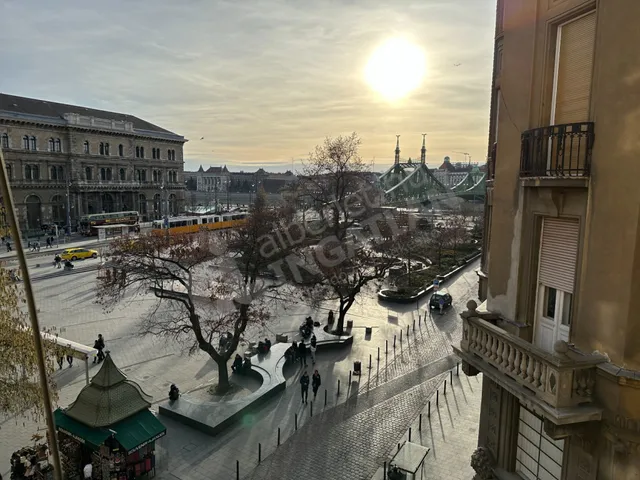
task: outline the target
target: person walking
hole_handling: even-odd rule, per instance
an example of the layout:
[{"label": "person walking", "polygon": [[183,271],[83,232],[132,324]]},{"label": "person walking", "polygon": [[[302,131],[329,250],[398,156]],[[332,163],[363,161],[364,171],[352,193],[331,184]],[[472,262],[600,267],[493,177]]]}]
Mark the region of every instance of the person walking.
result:
[{"label": "person walking", "polygon": [[308,395],[309,381],[309,377],[307,371],[305,371],[301,377],[300,380],[301,388],[301,392],[302,402],[305,404],[309,403],[308,402]]},{"label": "person walking", "polygon": [[310,346],[309,351],[310,349],[310,355],[312,360],[312,364],[314,364],[315,366],[316,360],[316,355],[317,343],[315,335],[311,338]]},{"label": "person walking", "polygon": [[303,366],[307,366],[306,357],[306,347],[304,341],[301,340],[298,345],[298,354],[300,359],[301,367]]},{"label": "person walking", "polygon": [[321,377],[317,369],[316,369],[312,377],[312,389],[314,397],[314,401],[316,399],[318,390],[321,385]]},{"label": "person walking", "polygon": [[105,343],[103,338],[101,334],[99,334],[97,339],[94,343],[94,348],[98,350],[97,356],[95,357],[94,358],[93,363],[94,363],[98,362],[96,363],[101,363],[105,357],[103,351],[105,347]]}]

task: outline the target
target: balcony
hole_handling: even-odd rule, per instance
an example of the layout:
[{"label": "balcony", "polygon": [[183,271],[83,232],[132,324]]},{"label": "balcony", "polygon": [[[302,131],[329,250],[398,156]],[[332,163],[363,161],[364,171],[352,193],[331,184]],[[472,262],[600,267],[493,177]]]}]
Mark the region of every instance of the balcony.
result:
[{"label": "balcony", "polygon": [[594,123],[590,122],[549,126],[525,131],[521,136],[521,155],[520,178],[581,179],[588,178],[590,172],[591,156],[594,139]]},{"label": "balcony", "polygon": [[537,406],[538,410],[557,425],[562,425],[597,420],[601,418],[601,409],[594,404],[594,388],[596,380],[596,368],[598,364],[606,362],[606,357],[596,354],[586,355],[582,354],[564,342],[558,342],[555,354],[542,350],[481,318],[473,316],[474,312],[464,312],[463,317],[463,336],[458,354],[471,365],[486,374],[523,401]]}]

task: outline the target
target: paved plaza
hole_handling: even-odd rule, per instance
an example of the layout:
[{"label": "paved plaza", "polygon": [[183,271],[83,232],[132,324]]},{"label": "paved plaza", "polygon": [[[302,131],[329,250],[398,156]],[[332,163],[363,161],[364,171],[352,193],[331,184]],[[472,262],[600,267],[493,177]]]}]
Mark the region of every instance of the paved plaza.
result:
[{"label": "paved plaza", "polygon": [[[235,478],[236,460],[240,461],[242,478],[294,478],[299,464],[313,470],[305,478],[352,478],[338,475],[346,469],[358,470],[356,478],[370,479],[388,455],[392,446],[401,439],[445,374],[457,361],[449,344],[459,342],[461,331],[460,313],[469,298],[477,297],[476,261],[454,278],[448,288],[454,299],[453,307],[444,315],[430,316],[420,309],[428,297],[419,304],[391,309],[379,304],[373,290],[364,292],[347,317],[354,321],[354,344],[350,347],[319,350],[317,368],[322,376],[323,384],[311,415],[311,405],[301,406],[298,382],[301,371],[299,367],[286,367],[287,390],[220,435],[211,437],[164,418],[168,433],[159,443],[159,475],[164,478],[176,477],[182,480]],[[32,270],[41,327],[56,329],[62,337],[89,345],[101,332],[117,365],[158,403],[167,398],[169,384],[177,383],[183,393],[202,390],[217,379],[216,364],[203,354],[186,355],[182,345],[137,335],[138,321],[155,302],[152,298],[138,299],[106,314],[95,302],[95,271],[76,272],[69,275],[58,275],[47,265]],[[7,473],[10,453],[29,442],[33,434],[44,429],[44,425],[21,419],[7,419],[0,426],[0,473]],[[251,340],[284,332],[294,332],[305,317],[326,318],[328,307],[315,311],[300,302],[277,312],[268,328],[249,330],[245,337]],[[73,367],[56,372],[60,392],[59,405],[68,406],[85,384],[83,366],[76,361]],[[362,361],[363,375],[349,383],[349,374],[355,360]],[[306,446],[303,453],[297,450],[295,462],[284,463],[290,445]],[[467,466],[469,453],[457,452]],[[258,444],[261,444],[262,464],[258,467]],[[398,315],[397,323],[388,321],[388,314]],[[365,326],[374,328],[371,336],[365,336]],[[281,434],[281,447],[277,447],[278,426]],[[325,460],[317,459],[318,451],[323,452]],[[91,365],[92,376],[100,367]],[[296,413],[299,427],[295,433]],[[386,340],[389,353],[384,353]],[[393,335],[397,346],[393,350]],[[338,396],[338,379],[341,384]]]}]

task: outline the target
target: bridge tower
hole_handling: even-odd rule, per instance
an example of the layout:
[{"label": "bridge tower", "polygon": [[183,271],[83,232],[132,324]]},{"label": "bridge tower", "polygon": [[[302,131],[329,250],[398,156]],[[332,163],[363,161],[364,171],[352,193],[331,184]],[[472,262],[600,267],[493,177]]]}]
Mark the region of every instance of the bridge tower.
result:
[{"label": "bridge tower", "polygon": [[399,141],[400,135],[396,135],[397,139],[397,142],[395,152],[395,159],[394,163],[397,167],[399,165],[400,161],[400,152]]},{"label": "bridge tower", "polygon": [[424,165],[426,164],[426,143],[425,145],[426,139],[426,135],[428,134],[422,134],[423,136],[423,141],[421,151],[421,164]]}]

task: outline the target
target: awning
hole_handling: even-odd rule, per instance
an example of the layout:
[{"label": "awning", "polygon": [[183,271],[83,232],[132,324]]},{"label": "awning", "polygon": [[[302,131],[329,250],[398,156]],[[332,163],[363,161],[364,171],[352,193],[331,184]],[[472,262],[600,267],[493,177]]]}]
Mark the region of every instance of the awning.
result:
[{"label": "awning", "polygon": [[99,448],[111,434],[108,429],[98,428],[91,428],[77,421],[66,415],[62,409],[57,409],[54,413],[54,417],[57,430],[58,430],[70,436],[83,444],[87,444],[95,449]]},{"label": "awning", "polygon": [[55,421],[57,429],[82,443],[97,448],[104,443],[107,438],[112,435],[129,454],[136,451],[149,443],[158,439],[166,434],[166,427],[148,410],[143,410],[109,427],[97,428],[91,428],[67,416],[62,409],[57,409],[54,413]]}]

